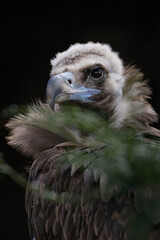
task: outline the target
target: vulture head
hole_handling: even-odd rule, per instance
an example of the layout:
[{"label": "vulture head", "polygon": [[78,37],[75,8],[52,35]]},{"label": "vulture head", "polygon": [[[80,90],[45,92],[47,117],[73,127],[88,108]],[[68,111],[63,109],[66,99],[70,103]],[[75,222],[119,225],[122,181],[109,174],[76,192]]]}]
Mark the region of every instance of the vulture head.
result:
[{"label": "vulture head", "polygon": [[46,90],[47,100],[52,109],[56,110],[60,108],[63,103],[68,102],[71,104],[75,102],[79,104],[83,107],[88,107],[97,111],[111,121],[113,126],[117,128],[127,126],[131,126],[135,128],[142,128],[148,126],[148,124],[157,121],[157,115],[149,103],[146,101],[151,92],[145,81],[142,82],[143,74],[133,67],[124,67],[122,62],[117,53],[113,51],[109,45],[89,42],[85,44],[74,44],[66,51],[57,54],[55,58],[51,62],[52,67],[50,80],[48,82]]},{"label": "vulture head", "polygon": [[[66,51],[57,55],[55,59],[51,61],[52,66],[51,77],[48,83],[47,90],[47,95],[51,108],[56,103],[67,101],[76,101],[80,103],[89,104],[93,106],[97,106],[99,102],[105,99],[111,95],[113,95],[117,98],[118,96],[122,95],[122,88],[124,80],[122,63],[116,53],[113,53],[108,45],[105,45],[89,43],[87,44],[76,44],[70,48]],[[99,97],[94,100],[95,95]]]}]

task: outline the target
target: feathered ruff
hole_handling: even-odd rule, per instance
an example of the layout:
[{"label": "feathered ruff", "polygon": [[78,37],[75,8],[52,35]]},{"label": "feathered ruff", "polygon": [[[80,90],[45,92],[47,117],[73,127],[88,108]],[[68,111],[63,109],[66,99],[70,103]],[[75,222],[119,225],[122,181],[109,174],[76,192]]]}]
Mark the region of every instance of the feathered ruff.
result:
[{"label": "feathered ruff", "polygon": [[[113,111],[113,115],[111,117],[111,121],[113,121],[113,126],[114,124],[116,128],[126,127],[130,127],[129,126],[135,129],[140,130],[147,128],[149,130],[148,126],[150,124],[158,121],[158,116],[154,109],[153,110],[152,106],[146,101],[151,98],[150,96],[152,93],[147,80],[143,80],[143,73],[142,73],[137,69],[133,66],[131,67],[126,67],[125,71],[124,72],[125,84],[123,85],[122,92],[122,97],[119,98],[115,103]],[[157,131],[157,135],[160,136],[160,132],[158,129]],[[153,132],[154,136],[155,132]]]},{"label": "feathered ruff", "polygon": [[43,104],[39,101],[36,105],[33,105],[29,107],[28,108],[27,114],[22,114],[22,113],[15,117],[10,120],[6,125],[7,128],[10,129],[10,134],[7,138],[8,142],[8,144],[21,151],[25,154],[29,156],[33,156],[35,157],[36,155],[44,150],[49,149],[60,143],[64,142],[64,139],[58,135],[47,129],[45,129],[45,124],[47,124],[47,115],[44,114],[47,113],[52,115],[53,113],[49,106],[47,104]]}]

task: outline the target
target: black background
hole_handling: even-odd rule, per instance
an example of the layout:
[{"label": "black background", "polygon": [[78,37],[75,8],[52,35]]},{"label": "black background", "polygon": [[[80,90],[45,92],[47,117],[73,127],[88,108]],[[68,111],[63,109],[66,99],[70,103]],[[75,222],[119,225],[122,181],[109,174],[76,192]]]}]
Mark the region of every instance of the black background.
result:
[{"label": "black background", "polygon": [[[0,8],[0,22],[1,26],[0,31],[0,55],[1,53],[0,62],[1,69],[0,76],[0,110],[11,104],[29,104],[36,98],[45,99],[45,90],[46,84],[49,78],[50,66],[50,59],[58,52],[64,51],[72,44],[76,42],[83,43],[89,41],[108,43],[112,46],[115,51],[118,51],[125,64],[134,64],[144,72],[146,78],[150,79],[150,85],[153,90],[153,94],[151,102],[158,113],[160,113],[160,82],[159,78],[160,64],[160,18],[159,7],[153,2],[140,1],[138,2],[128,1],[128,3],[118,2],[113,4],[109,1],[87,3],[69,2],[53,2],[50,4],[46,2],[34,4],[28,4],[28,2],[17,3],[13,2],[2,1]],[[24,207],[24,190],[13,182],[7,177],[1,177],[0,182],[1,190],[1,194],[0,198],[1,202],[1,217],[2,223],[0,227],[3,231],[2,239],[10,240],[11,239],[28,239],[28,235],[26,219]],[[0,149],[4,154],[5,160],[19,172],[25,174],[23,169],[30,160],[25,158],[7,145],[4,139],[7,133],[5,129],[1,128]],[[160,128],[159,123],[154,126]]]}]

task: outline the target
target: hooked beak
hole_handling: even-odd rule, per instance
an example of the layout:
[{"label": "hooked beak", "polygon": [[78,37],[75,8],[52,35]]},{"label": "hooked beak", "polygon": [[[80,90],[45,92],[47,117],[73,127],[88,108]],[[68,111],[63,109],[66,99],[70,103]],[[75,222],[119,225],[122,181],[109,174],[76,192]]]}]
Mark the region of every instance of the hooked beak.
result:
[{"label": "hooked beak", "polygon": [[64,72],[64,73],[57,75],[54,76],[50,78],[47,85],[46,92],[47,101],[53,110],[54,108],[54,104],[57,103],[68,101],[75,101],[83,103],[91,102],[93,101],[91,98],[92,96],[101,92],[100,90],[89,88],[87,88],[83,86],[79,86],[76,84],[76,80],[74,74],[70,72]]}]

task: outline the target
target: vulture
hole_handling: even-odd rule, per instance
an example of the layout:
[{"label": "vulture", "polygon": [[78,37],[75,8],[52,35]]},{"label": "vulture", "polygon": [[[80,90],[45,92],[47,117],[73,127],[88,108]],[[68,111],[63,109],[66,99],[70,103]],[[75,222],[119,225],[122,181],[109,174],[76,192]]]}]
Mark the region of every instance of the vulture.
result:
[{"label": "vulture", "polygon": [[[113,130],[120,132],[127,128],[133,130],[137,136],[141,136],[145,139],[159,139],[160,135],[160,131],[150,125],[157,121],[159,117],[148,101],[151,95],[151,91],[146,80],[143,80],[143,74],[133,66],[125,66],[120,58],[118,53],[113,51],[110,45],[98,43],[89,42],[84,44],[77,43],[70,46],[68,50],[58,54],[51,61],[51,67],[50,78],[46,87],[46,100],[42,102],[38,102],[32,105],[26,113],[21,113],[8,121],[7,126],[10,132],[8,139],[8,143],[12,146],[33,159],[29,172],[28,186],[26,190],[25,201],[30,237],[31,240],[105,240],[123,240],[140,239],[133,236],[129,236],[127,232],[127,215],[134,204],[134,194],[131,190],[122,197],[116,195],[117,187],[106,197],[102,194],[104,186],[107,191],[107,178],[103,172],[97,173],[90,168],[86,163],[82,166],[76,166],[71,162],[61,163],[65,154],[70,152],[79,154],[84,153],[90,156],[92,150],[87,146],[83,145],[83,140],[80,144],[73,140],[82,135],[87,136],[87,131],[83,132],[70,124],[60,131],[52,131],[49,127],[45,127],[45,124],[49,126],[59,113],[65,111],[65,107],[77,106],[81,109],[82,113],[87,109],[100,116],[104,121],[108,122]],[[151,232],[147,239],[153,240],[160,239],[160,227],[155,227]],[[95,193],[99,188],[100,196],[93,195],[88,201],[83,198],[83,194],[89,192]],[[53,201],[43,196],[45,191],[53,195]],[[108,147],[102,144],[98,143],[100,155],[102,150]],[[67,137],[67,130],[72,132],[73,139]],[[71,202],[74,195],[77,196],[76,201]],[[56,196],[59,196],[60,201],[56,201]],[[92,140],[92,135],[87,138]],[[89,161],[93,160],[88,157]],[[53,116],[50,120],[49,116]]]}]

